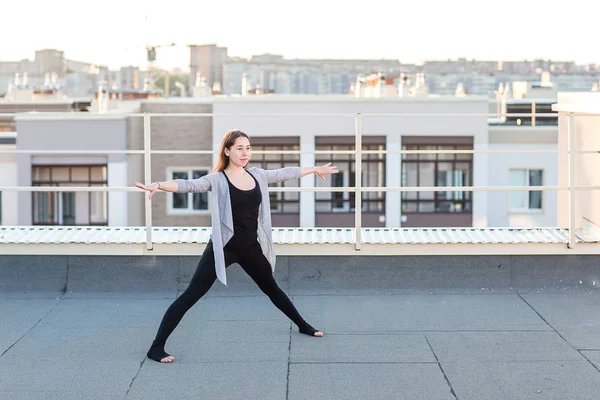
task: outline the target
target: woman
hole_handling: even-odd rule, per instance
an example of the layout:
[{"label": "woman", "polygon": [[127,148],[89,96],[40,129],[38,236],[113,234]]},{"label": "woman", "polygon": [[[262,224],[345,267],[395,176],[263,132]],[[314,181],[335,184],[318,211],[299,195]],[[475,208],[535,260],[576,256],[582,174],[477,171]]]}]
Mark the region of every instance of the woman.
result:
[{"label": "woman", "polygon": [[265,170],[258,168],[246,168],[250,159],[251,151],[249,137],[238,129],[226,133],[221,143],[218,163],[212,173],[197,179],[160,182],[147,185],[136,182],[138,188],[149,191],[149,199],[159,190],[182,193],[212,191],[212,234],[188,287],[168,308],[163,318],[155,339],[147,354],[148,358],[164,363],[173,362],[174,357],[165,352],[164,347],[167,339],[185,314],[210,288],[216,279],[227,285],[225,269],[232,263],[238,263],[278,308],[295,323],[301,333],[318,337],[324,336],[322,332],[315,329],[302,318],[288,297],[279,287],[274,279],[275,257],[272,235],[268,184],[301,177],[313,173],[325,180],[324,175],[338,172],[337,167],[327,164],[321,167],[300,168],[291,167],[274,170]]}]

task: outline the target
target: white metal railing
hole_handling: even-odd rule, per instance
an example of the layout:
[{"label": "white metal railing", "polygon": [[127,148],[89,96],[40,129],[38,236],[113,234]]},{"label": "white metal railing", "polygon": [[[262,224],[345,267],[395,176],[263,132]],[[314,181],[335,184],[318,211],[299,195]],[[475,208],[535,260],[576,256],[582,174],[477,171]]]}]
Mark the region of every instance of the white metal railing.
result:
[{"label": "white metal railing", "polygon": [[573,122],[573,114],[569,112],[567,119],[567,137],[568,151],[568,181],[567,185],[569,189],[569,199],[568,203],[569,211],[569,216],[568,220],[569,228],[569,240],[568,244],[569,248],[573,248],[575,244],[575,228],[574,230],[575,222],[575,197],[576,189],[574,188],[575,158],[573,155],[574,143],[574,135],[572,134]]},{"label": "white metal railing", "polygon": [[[252,151],[256,154],[355,154],[355,186],[341,187],[272,187],[268,190],[275,192],[355,192],[355,250],[361,249],[362,207],[362,192],[387,191],[399,192],[480,191],[569,191],[569,239],[568,248],[575,247],[575,193],[579,190],[599,190],[600,186],[574,186],[575,154],[598,154],[600,150],[574,151],[574,136],[572,132],[574,113],[568,113],[567,125],[568,147],[566,152],[555,150],[397,150],[362,150],[363,122],[365,117],[470,117],[497,116],[496,114],[452,113],[412,113],[408,114],[376,113],[337,114],[331,113],[240,114],[188,113],[124,113],[123,116],[143,116],[143,138],[144,148],[140,150],[28,150],[0,149],[0,153],[25,154],[85,155],[102,154],[135,154],[144,156],[144,184],[152,184],[151,167],[152,154],[213,154],[214,150],[153,150],[151,140],[151,117],[217,117],[231,116],[262,117],[298,116],[339,117],[353,117],[355,121],[355,150],[341,151]],[[362,187],[362,154],[527,154],[568,154],[568,184],[564,186],[465,186],[403,187],[377,186]],[[0,191],[59,192],[129,192],[146,193],[135,187],[23,186],[0,186]],[[145,196],[145,206],[146,247],[149,251],[153,248],[152,234],[152,212],[151,201]],[[534,117],[534,113],[504,113],[503,116],[529,116]],[[15,114],[0,114],[0,117],[11,115]],[[554,115],[542,114],[546,117]],[[47,116],[53,113],[43,113]]]},{"label": "white metal railing", "polygon": [[[127,112],[119,113],[117,110],[113,115],[136,117],[143,117],[146,115],[150,115],[154,117],[271,117],[275,116],[280,117],[351,117],[356,116],[356,113],[305,113],[221,113],[217,114],[213,113],[157,113],[143,113]],[[485,117],[489,118],[508,117],[532,117],[532,119],[543,118],[552,119],[557,118],[559,113],[553,112],[544,113],[540,112],[516,113],[501,112],[500,113],[358,113],[364,117],[421,117],[425,116],[430,117]],[[44,116],[55,114],[59,114],[59,118],[68,113],[71,119],[74,113],[76,117],[86,118],[90,113],[48,112],[43,112]],[[6,117],[11,118],[15,117],[15,113],[0,113],[0,118]]]},{"label": "white metal railing", "polygon": [[[151,115],[144,115],[143,127],[144,133],[144,180],[144,184],[148,185],[152,183],[151,174]],[[145,214],[146,236],[146,246],[149,251],[152,247],[153,243],[152,238],[152,212],[151,201],[148,196],[144,196],[145,202]]]},{"label": "white metal railing", "polygon": [[360,114],[356,114],[355,119],[355,198],[355,250],[361,250],[361,238],[362,216],[362,145],[363,123],[363,116]]}]

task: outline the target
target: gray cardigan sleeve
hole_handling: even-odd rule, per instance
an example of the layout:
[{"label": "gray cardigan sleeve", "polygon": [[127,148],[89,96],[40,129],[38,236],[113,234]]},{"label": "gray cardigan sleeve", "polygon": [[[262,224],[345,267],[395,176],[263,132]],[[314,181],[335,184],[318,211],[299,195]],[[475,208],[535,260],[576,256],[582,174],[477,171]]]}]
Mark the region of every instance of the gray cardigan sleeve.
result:
[{"label": "gray cardigan sleeve", "polygon": [[266,170],[268,184],[277,183],[282,181],[301,178],[301,167],[286,167],[280,169],[270,170]]},{"label": "gray cardigan sleeve", "polygon": [[188,180],[178,179],[173,180],[177,183],[178,187],[177,193],[201,192],[205,192],[210,191],[211,187],[210,181],[206,176],[202,176],[202,177],[195,179]]}]

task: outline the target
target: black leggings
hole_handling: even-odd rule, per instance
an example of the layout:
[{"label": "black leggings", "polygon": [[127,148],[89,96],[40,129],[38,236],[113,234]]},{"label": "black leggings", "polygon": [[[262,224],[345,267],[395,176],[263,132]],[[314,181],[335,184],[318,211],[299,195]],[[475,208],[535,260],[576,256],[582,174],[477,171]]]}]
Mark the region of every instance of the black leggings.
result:
[{"label": "black leggings", "polygon": [[[302,317],[288,297],[277,284],[274,278],[270,264],[262,252],[260,245],[257,241],[256,244],[248,248],[233,248],[226,245],[224,249],[226,267],[237,262],[253,280],[264,293],[268,296],[275,306],[279,309],[303,331],[315,331]],[[214,253],[212,241],[209,241],[187,289],[168,308],[163,318],[155,339],[154,345],[164,346],[166,341],[181,320],[184,315],[202,296],[206,294],[216,280]]]}]

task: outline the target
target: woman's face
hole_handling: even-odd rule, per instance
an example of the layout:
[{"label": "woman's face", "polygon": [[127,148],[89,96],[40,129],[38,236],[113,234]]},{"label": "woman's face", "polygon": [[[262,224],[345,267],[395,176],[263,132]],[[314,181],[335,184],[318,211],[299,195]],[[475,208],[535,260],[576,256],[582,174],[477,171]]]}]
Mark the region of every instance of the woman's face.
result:
[{"label": "woman's face", "polygon": [[229,149],[225,149],[225,153],[229,158],[229,162],[239,167],[244,168],[246,167],[250,159],[251,153],[251,148],[249,140],[245,137],[238,137],[234,143]]}]

